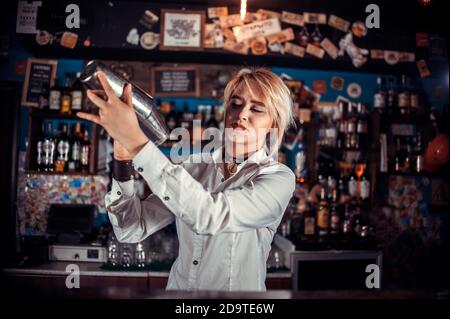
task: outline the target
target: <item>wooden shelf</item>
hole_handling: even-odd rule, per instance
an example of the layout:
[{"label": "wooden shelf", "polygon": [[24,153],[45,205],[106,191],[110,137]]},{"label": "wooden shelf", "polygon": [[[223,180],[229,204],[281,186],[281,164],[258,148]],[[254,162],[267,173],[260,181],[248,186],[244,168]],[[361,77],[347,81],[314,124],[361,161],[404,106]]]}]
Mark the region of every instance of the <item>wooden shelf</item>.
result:
[{"label": "wooden shelf", "polygon": [[410,172],[381,172],[378,174],[382,175],[391,176],[395,176],[414,177],[428,177],[433,178],[431,177],[442,178],[446,178],[443,175],[435,172],[436,173],[422,172],[418,173]]},{"label": "wooden shelf", "polygon": [[26,169],[25,174],[44,175],[58,175],[77,176],[85,176],[83,177],[90,176],[95,176],[99,174],[84,173],[80,172],[51,172],[45,171],[31,170],[27,170]]},{"label": "wooden shelf", "polygon": [[335,60],[330,58],[318,59],[307,55],[303,58],[298,57],[286,54],[270,53],[261,56],[251,55],[242,55],[219,49],[209,49],[202,51],[191,52],[189,51],[163,51],[155,50],[151,51],[140,48],[100,48],[96,47],[84,48],[77,48],[69,50],[62,47],[40,46],[23,42],[23,46],[35,56],[41,58],[64,59],[80,59],[89,60],[93,59],[133,61],[146,61],[168,63],[184,63],[207,64],[236,65],[254,65],[270,67],[286,67],[318,70],[382,74],[405,74],[411,76],[418,76],[417,68],[414,63],[399,63],[394,66],[384,63],[384,61],[371,60],[360,68],[355,68],[348,57],[341,57]]}]

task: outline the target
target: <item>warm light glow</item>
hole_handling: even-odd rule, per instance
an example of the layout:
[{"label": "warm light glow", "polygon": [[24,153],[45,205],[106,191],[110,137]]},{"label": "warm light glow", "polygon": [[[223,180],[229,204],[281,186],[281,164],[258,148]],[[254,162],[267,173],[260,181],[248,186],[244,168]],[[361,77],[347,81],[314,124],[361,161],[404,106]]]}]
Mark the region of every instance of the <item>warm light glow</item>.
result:
[{"label": "warm light glow", "polygon": [[431,4],[432,1],[430,0],[418,0],[419,4],[423,6],[427,6]]},{"label": "warm light glow", "polygon": [[247,6],[247,0],[241,0],[240,13],[240,17],[242,21],[244,21],[246,16]]}]

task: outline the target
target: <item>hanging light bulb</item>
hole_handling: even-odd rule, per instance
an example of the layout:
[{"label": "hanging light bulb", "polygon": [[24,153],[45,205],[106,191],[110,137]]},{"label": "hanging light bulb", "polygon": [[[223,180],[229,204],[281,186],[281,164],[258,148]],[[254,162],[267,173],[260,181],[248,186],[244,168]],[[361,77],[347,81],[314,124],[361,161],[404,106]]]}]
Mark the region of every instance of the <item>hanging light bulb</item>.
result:
[{"label": "hanging light bulb", "polygon": [[246,16],[247,4],[247,0],[241,0],[240,11],[240,17],[242,21],[244,21]]}]

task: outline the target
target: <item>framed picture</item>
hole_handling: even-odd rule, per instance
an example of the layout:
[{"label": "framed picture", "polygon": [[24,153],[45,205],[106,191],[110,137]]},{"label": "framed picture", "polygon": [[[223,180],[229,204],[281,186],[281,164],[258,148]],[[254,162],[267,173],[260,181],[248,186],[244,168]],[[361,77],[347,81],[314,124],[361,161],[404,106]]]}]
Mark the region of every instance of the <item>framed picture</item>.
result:
[{"label": "framed picture", "polygon": [[38,107],[39,97],[43,89],[50,89],[54,84],[56,76],[57,64],[57,60],[35,59],[29,59],[28,58],[24,84],[22,91],[21,103],[23,106],[34,107]]},{"label": "framed picture", "polygon": [[152,95],[159,97],[171,97],[175,96],[180,97],[191,97],[200,95],[200,78],[198,66],[192,65],[193,66],[185,65],[187,66],[167,67],[156,67],[152,68],[151,75],[152,76],[151,81]]},{"label": "framed picture", "polygon": [[160,34],[161,38],[160,45],[160,50],[203,50],[204,33],[205,25],[205,13],[202,11],[178,10],[173,10],[161,9],[161,30]]}]

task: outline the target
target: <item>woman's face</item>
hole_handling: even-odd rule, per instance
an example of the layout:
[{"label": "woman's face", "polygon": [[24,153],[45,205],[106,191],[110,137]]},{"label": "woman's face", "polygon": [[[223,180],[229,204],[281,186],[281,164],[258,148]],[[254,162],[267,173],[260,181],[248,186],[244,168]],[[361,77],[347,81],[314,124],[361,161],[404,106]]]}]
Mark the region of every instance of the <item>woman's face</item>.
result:
[{"label": "woman's face", "polygon": [[242,148],[239,150],[235,150],[238,154],[254,152],[260,149],[264,144],[268,133],[273,126],[273,120],[269,113],[268,106],[263,97],[262,93],[259,88],[252,88],[252,92],[247,89],[245,85],[241,85],[230,98],[226,111],[225,128],[225,133],[226,141],[233,143],[233,147]]}]

